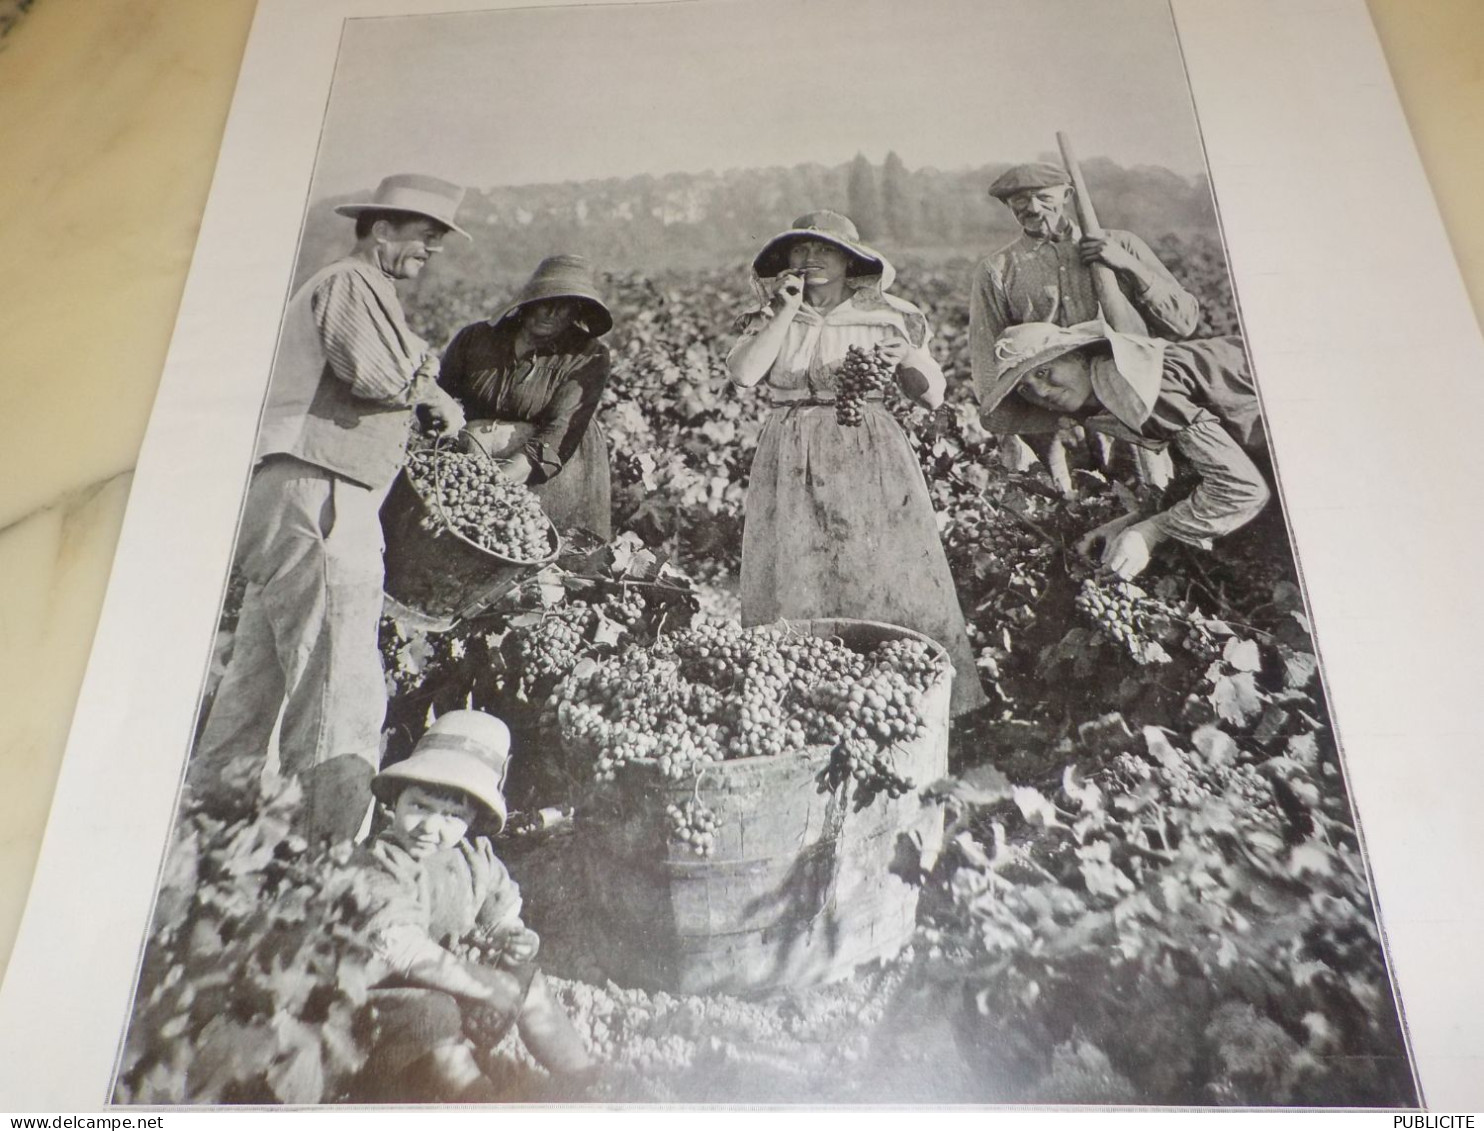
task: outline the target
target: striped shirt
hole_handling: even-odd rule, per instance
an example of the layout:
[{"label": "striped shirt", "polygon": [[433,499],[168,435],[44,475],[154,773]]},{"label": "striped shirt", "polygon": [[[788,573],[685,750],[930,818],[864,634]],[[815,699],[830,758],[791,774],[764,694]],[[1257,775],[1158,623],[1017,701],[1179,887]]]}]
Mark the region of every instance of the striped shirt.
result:
[{"label": "striped shirt", "polygon": [[372,264],[352,255],[332,263],[307,281],[289,301],[259,434],[258,458],[288,454],[375,490],[389,485],[405,459],[405,446],[419,390],[415,374],[429,347],[408,327],[392,280]]},{"label": "striped shirt", "polygon": [[324,276],[310,296],[310,304],[332,374],[347,384],[356,397],[388,404],[408,405],[412,403],[414,373],[427,351],[427,345],[408,328],[394,284],[385,273],[360,260],[346,260],[347,268]]}]

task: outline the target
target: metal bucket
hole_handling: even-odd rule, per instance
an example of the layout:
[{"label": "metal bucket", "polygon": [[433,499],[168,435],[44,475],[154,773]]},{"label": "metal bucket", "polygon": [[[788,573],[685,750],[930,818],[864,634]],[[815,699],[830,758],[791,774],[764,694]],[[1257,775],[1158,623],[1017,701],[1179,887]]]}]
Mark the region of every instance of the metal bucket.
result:
[{"label": "metal bucket", "polygon": [[386,549],[384,587],[389,612],[428,632],[446,630],[463,618],[475,614],[558,557],[561,545],[560,535],[548,520],[551,553],[536,561],[520,562],[485,549],[448,526],[435,502],[423,497],[405,467],[397,478],[380,511]]},{"label": "metal bucket", "polygon": [[[628,762],[613,782],[595,784],[583,800],[575,829],[594,936],[603,940],[601,962],[607,975],[620,985],[672,992],[750,994],[821,983],[847,976],[863,963],[896,957],[915,932],[918,893],[910,874],[916,866],[929,867],[943,844],[943,813],[911,791],[894,800],[882,794],[857,812],[852,797],[820,784],[830,748],[818,747],[793,755],[739,759],[706,765],[698,780],[670,781],[651,762]],[[894,769],[923,786],[946,775],[951,673],[929,688],[920,704],[927,735],[894,748]],[[666,806],[695,796],[716,818],[714,854],[702,858],[670,840]],[[857,649],[901,637],[929,639],[907,629],[862,620],[789,621],[795,630],[837,638]]]}]

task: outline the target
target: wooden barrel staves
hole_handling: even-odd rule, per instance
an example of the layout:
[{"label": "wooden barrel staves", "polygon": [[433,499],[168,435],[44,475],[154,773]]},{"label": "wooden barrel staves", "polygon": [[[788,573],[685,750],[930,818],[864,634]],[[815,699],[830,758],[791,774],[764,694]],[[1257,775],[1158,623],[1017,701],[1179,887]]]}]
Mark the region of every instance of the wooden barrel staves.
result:
[{"label": "wooden barrel staves", "polygon": [[561,542],[556,528],[548,522],[550,553],[538,560],[518,561],[488,550],[448,526],[435,501],[424,497],[405,467],[397,478],[380,511],[385,546],[385,590],[389,612],[424,630],[441,631],[477,612],[558,557]]},{"label": "wooden barrel staves", "polygon": [[[653,763],[628,762],[614,781],[594,785],[579,812],[576,835],[588,901],[587,913],[606,974],[621,985],[669,992],[751,994],[823,983],[847,976],[864,963],[896,957],[915,932],[919,869],[931,866],[943,840],[943,810],[911,790],[895,800],[881,794],[857,807],[853,790],[827,788],[822,776],[831,752],[823,746],[792,755],[752,757],[708,764],[696,780],[668,781]],[[925,694],[921,707],[926,736],[894,748],[894,770],[923,786],[946,774],[951,670],[943,654],[946,673]],[[714,853],[705,858],[670,840],[667,806],[695,797],[716,815]],[[894,638],[928,639],[906,629],[861,620],[789,621],[794,630],[838,638],[848,646],[863,649]]]}]

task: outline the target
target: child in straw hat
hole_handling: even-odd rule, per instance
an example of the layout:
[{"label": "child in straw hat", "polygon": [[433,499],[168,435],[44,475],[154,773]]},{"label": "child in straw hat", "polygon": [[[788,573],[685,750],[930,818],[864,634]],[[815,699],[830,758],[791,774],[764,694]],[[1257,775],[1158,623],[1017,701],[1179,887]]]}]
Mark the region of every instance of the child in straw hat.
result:
[{"label": "child in straw hat", "polygon": [[[520,893],[485,837],[469,833],[498,832],[507,817],[503,786],[511,736],[502,721],[480,711],[452,711],[435,721],[408,759],[381,771],[371,783],[377,798],[391,809],[391,823],[358,851],[372,913],[370,927],[371,944],[390,972],[369,995],[374,1042],[362,1075],[366,1099],[473,1102],[501,1098],[481,1067],[482,1059],[514,1024],[531,1055],[554,1076],[558,1088],[577,1089],[590,1082],[595,1068],[570,1021],[557,1004],[534,961],[540,939],[522,923]],[[487,965],[459,957],[451,948],[477,938],[486,954],[498,954],[497,964]]]},{"label": "child in straw hat", "polygon": [[1266,506],[1271,490],[1245,448],[1265,455],[1266,441],[1257,395],[1240,341],[1234,338],[1203,339],[1177,343],[1116,332],[1099,320],[1064,328],[1044,321],[1009,327],[996,342],[994,375],[976,382],[981,414],[989,430],[1002,433],[1055,432],[1080,423],[1093,430],[1149,447],[1172,446],[1196,472],[1200,481],[1188,497],[1152,516],[1131,515],[1095,529],[1078,544],[1085,555],[1102,543],[1101,564],[1126,581],[1147,567],[1154,549],[1168,538],[1209,549],[1211,540],[1249,523]]}]

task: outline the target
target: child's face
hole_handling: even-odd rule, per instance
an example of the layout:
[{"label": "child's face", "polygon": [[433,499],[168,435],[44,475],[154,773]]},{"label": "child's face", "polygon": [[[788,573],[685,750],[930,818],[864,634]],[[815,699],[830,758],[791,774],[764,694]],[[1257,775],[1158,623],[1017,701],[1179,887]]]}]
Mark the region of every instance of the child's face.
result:
[{"label": "child's face", "polygon": [[1074,351],[1038,366],[1023,377],[1015,389],[1023,399],[1036,406],[1061,414],[1074,414],[1089,406],[1094,399],[1089,363],[1085,355]]},{"label": "child's face", "polygon": [[398,796],[393,809],[392,831],[401,844],[415,857],[422,858],[457,844],[463,837],[477,813],[476,806],[466,798],[451,795],[410,784]]}]

